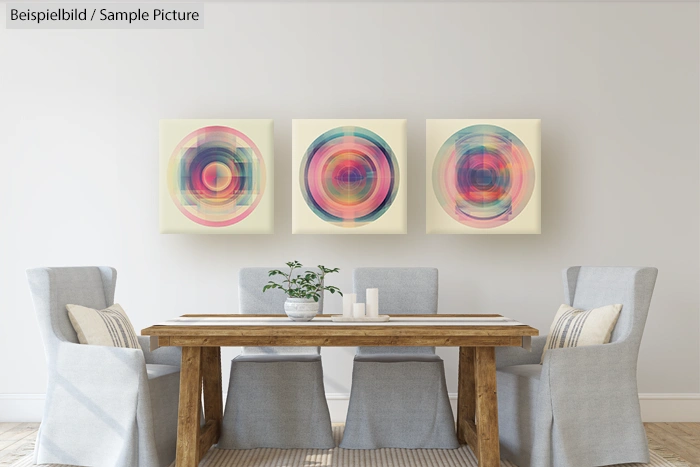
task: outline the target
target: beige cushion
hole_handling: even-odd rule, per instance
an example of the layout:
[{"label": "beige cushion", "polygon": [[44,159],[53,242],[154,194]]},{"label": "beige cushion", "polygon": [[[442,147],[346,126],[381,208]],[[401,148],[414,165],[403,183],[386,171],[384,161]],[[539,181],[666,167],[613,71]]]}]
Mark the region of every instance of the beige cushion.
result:
[{"label": "beige cushion", "polygon": [[582,310],[566,305],[561,305],[551,326],[544,349],[541,362],[543,362],[545,354],[548,349],[594,345],[609,343],[612,333],[622,308],[622,304],[613,304],[589,310]]},{"label": "beige cushion", "polygon": [[78,305],[68,304],[66,306],[70,320],[77,334],[80,343],[85,344],[140,349],[137,336],[128,317],[120,305],[116,304],[102,310],[98,310]]}]

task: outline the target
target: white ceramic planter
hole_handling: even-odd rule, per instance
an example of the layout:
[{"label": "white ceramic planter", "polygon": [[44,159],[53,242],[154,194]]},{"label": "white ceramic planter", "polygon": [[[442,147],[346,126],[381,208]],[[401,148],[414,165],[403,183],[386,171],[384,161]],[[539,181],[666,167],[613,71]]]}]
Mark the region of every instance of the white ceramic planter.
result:
[{"label": "white ceramic planter", "polygon": [[289,318],[295,321],[310,321],[315,317],[319,310],[319,303],[314,301],[313,299],[297,298],[287,298],[284,305],[285,312]]}]

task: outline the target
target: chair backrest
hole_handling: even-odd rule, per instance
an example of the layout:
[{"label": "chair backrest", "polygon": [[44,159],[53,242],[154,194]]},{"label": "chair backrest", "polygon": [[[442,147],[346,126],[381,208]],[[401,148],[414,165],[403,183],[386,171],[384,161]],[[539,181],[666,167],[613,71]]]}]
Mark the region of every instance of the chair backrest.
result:
[{"label": "chair backrest", "polygon": [[357,296],[357,302],[362,303],[366,301],[366,288],[379,288],[379,314],[436,314],[438,310],[438,270],[434,268],[417,267],[415,268],[356,268],[353,273],[353,288]]},{"label": "chair backrest", "polygon": [[56,354],[55,350],[59,342],[64,341],[78,343],[77,335],[69,319],[66,304],[76,304],[97,309],[103,309],[114,304],[114,296],[116,284],[117,273],[115,269],[110,267],[62,267],[60,268],[37,268],[27,270],[27,275],[37,317],[48,361]]},{"label": "chair backrest", "polygon": [[594,267],[576,266],[568,268],[563,271],[563,277],[566,303],[576,308],[589,309],[607,305],[619,303],[623,305],[621,312],[611,337],[611,342],[628,342],[638,348],[640,345],[657,276],[658,269],[649,267]]},{"label": "chair backrest", "polygon": [[[249,268],[241,268],[239,275],[239,313],[244,314],[284,314],[284,306],[287,296],[282,290],[277,289],[273,289],[263,292],[263,287],[271,280],[278,282],[283,278],[279,276],[270,277],[267,273],[275,267],[266,268],[262,267],[251,267]],[[302,268],[295,272],[295,276],[302,274],[309,270],[320,274],[320,270],[316,268]],[[319,300],[319,314],[323,313],[323,292]]]},{"label": "chair backrest", "polygon": [[[239,272],[239,314],[284,314],[284,306],[287,296],[284,292],[278,289],[273,289],[263,292],[263,287],[272,279],[279,283],[281,276],[268,277],[269,271],[276,268],[253,267],[249,268],[241,268]],[[243,347],[243,354],[318,354],[321,350],[317,347]],[[301,274],[307,271],[321,272],[316,268],[301,268],[295,275]],[[319,314],[323,313],[323,292],[319,300]]]},{"label": "chair backrest", "polygon": [[[391,268],[358,268],[353,271],[353,290],[357,295],[357,303],[366,302],[366,288],[379,288],[379,314],[436,314],[438,310],[438,270],[434,268],[417,267],[413,268]],[[371,355],[386,354],[390,355],[423,354],[434,354],[434,347],[411,347],[388,346],[384,347],[358,347],[357,355]]]}]

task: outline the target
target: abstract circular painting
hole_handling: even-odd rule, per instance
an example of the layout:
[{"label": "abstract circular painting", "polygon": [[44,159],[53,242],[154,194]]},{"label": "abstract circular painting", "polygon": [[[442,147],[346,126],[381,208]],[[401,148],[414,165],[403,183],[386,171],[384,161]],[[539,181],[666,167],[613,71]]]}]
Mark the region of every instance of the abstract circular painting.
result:
[{"label": "abstract circular painting", "polygon": [[476,124],[461,128],[444,141],[437,152],[433,161],[431,179],[435,198],[445,213],[464,226],[476,229],[493,229],[509,223],[522,213],[532,198],[537,182],[535,164],[528,148],[519,137],[504,127],[493,124]]},{"label": "abstract circular painting", "polygon": [[360,125],[342,125],[327,129],[317,135],[305,149],[299,163],[298,182],[299,190],[306,207],[320,220],[329,225],[346,229],[352,229],[376,222],[390,210],[397,198],[401,182],[401,172],[398,159],[391,145],[375,131]]},{"label": "abstract circular painting", "polygon": [[252,138],[238,128],[222,125],[206,125],[189,132],[175,145],[167,160],[166,178],[168,195],[178,211],[188,219],[200,226],[214,229],[228,227],[241,223],[254,212],[265,195],[267,179],[266,163],[261,151]]}]

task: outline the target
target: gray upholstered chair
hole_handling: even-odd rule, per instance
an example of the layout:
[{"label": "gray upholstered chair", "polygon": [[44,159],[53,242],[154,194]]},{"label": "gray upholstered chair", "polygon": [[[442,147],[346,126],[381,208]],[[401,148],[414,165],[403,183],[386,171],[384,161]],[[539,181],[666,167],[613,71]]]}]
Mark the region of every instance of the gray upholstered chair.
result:
[{"label": "gray upholstered chair", "polygon": [[[459,447],[455,432],[454,419],[448,396],[442,359],[436,355],[433,347],[359,347],[354,360],[351,392],[344,434],[340,447],[348,449],[403,448],[446,448],[451,449]],[[379,288],[379,313],[384,314],[437,314],[438,290],[438,270],[431,268],[357,268],[353,275],[354,288],[358,302],[364,302],[367,288]]]},{"label": "gray upholstered chair", "polygon": [[501,455],[521,467],[585,467],[627,463],[647,463],[649,459],[647,440],[641,419],[636,376],[638,352],[657,275],[656,268],[608,267],[571,267],[563,271],[566,303],[579,309],[590,309],[620,302],[623,306],[609,344],[547,350],[543,363],[539,365],[546,339],[544,335],[533,339],[532,352],[517,348],[498,348],[496,354]]},{"label": "gray upholstered chair", "polygon": [[[325,396],[321,358],[318,347],[245,347],[242,354],[232,360],[228,392],[221,434],[218,445],[219,449],[249,449],[261,447],[286,449],[293,448],[309,448],[330,449],[335,447],[329,412]],[[271,268],[242,268],[239,274],[239,312],[243,314],[284,314],[285,293],[277,289],[262,292],[263,286],[269,281],[268,272]],[[319,310],[322,314],[322,298]]]},{"label": "gray upholstered chair", "polygon": [[27,270],[27,274],[45,350],[48,369],[48,383],[44,413],[34,451],[34,463],[64,464],[86,466],[152,467],[169,465],[175,459],[181,352],[179,348],[162,348],[150,353],[149,338],[139,337],[142,349],[119,348],[80,344],[68,316],[65,304],[77,304],[97,309],[103,309],[114,304],[116,270],[108,267],[76,267],[72,268],[40,268]]}]

